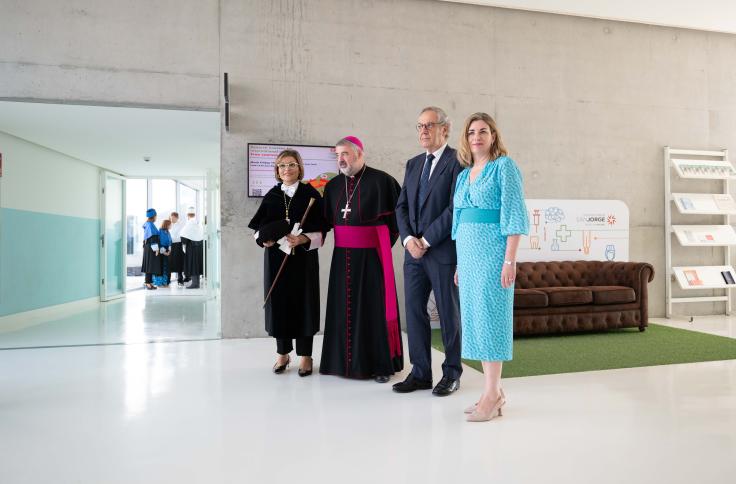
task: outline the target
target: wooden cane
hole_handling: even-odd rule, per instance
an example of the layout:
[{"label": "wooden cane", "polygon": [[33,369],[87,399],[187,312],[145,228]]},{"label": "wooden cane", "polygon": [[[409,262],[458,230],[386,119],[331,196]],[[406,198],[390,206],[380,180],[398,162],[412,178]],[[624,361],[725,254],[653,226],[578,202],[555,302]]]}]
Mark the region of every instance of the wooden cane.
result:
[{"label": "wooden cane", "polygon": [[[283,260],[275,278],[264,300],[263,306],[264,308],[284,268],[290,254],[286,254]],[[300,224],[300,228],[302,227],[311,208],[315,201],[314,197],[310,199],[308,206],[301,220]]]}]

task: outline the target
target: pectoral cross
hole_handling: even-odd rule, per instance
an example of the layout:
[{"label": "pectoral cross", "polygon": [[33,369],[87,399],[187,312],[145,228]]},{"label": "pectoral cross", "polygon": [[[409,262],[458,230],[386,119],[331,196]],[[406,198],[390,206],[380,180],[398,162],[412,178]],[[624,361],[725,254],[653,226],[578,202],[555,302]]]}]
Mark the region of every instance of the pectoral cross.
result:
[{"label": "pectoral cross", "polygon": [[347,202],[346,203],[345,208],[340,210],[343,214],[343,217],[341,217],[345,220],[347,220],[349,213],[352,211]]}]

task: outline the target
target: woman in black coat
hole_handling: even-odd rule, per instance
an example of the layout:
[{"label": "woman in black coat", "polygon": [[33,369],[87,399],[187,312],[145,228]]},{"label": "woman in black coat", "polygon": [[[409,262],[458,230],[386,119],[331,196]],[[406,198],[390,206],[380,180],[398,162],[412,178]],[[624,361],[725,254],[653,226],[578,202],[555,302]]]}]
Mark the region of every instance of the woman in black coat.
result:
[{"label": "woman in black coat", "polygon": [[144,232],[143,257],[141,270],[145,275],[145,287],[150,290],[158,289],[153,283],[153,275],[160,276],[163,271],[163,263],[159,245],[160,241],[160,236],[158,228],[153,224],[156,220],[157,214],[153,208],[149,208],[146,213],[147,219],[143,226]]},{"label": "woman in black coat", "polygon": [[[268,292],[286,255],[282,248],[291,249],[291,253],[265,307],[265,327],[269,335],[276,338],[278,358],[272,370],[277,374],[284,373],[290,362],[290,353],[293,348],[292,340],[296,340],[296,353],[301,359],[298,372],[300,376],[309,376],[313,370],[312,347],[313,336],[320,330],[320,305],[319,264],[317,250],[323,243],[325,226],[323,216],[322,197],[311,185],[303,183],[304,169],[301,157],[296,150],[285,150],[278,155],[274,168],[276,179],[280,182],[265,195],[258,210],[248,226],[255,231],[256,243],[265,248],[264,259],[264,298]],[[310,199],[315,200],[299,235],[291,234],[295,224],[300,222],[309,204]],[[282,247],[276,242],[285,236]]]}]

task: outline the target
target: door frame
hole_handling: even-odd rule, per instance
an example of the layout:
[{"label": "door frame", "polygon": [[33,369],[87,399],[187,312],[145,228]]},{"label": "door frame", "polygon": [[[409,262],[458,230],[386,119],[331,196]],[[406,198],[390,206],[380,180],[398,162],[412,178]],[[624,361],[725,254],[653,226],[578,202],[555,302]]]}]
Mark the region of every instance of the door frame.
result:
[{"label": "door frame", "polygon": [[[125,297],[127,292],[126,283],[127,272],[126,255],[127,240],[126,183],[126,177],[120,175],[106,170],[101,170],[100,179],[100,239],[100,301],[105,302]],[[106,238],[107,204],[106,183],[109,177],[122,181],[122,216],[121,223],[123,243],[121,245],[120,269],[123,276],[123,282],[122,292],[111,296],[107,296],[106,291],[106,284],[108,264],[106,246],[107,242]]]}]

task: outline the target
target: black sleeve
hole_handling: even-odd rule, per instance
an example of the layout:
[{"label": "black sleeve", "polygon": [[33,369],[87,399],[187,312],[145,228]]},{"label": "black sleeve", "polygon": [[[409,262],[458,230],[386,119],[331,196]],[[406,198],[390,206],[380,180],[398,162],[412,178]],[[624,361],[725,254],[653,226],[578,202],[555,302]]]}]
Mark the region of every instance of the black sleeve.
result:
[{"label": "black sleeve", "polygon": [[389,229],[392,247],[395,243],[399,236],[399,230],[396,213],[396,207],[402,190],[400,185],[390,174],[388,177],[388,188],[387,192],[389,199],[389,206],[394,207],[394,208],[385,218],[385,222]]},{"label": "black sleeve", "polygon": [[398,200],[396,207],[396,216],[399,233],[402,241],[413,234],[410,227],[410,220],[407,187],[407,180],[411,173],[411,162],[414,160],[408,160],[406,167],[404,181]]}]

